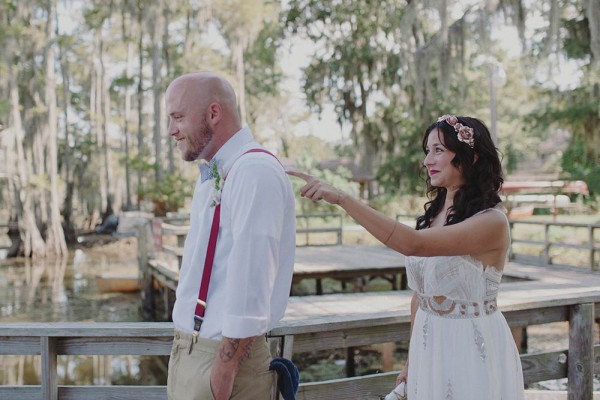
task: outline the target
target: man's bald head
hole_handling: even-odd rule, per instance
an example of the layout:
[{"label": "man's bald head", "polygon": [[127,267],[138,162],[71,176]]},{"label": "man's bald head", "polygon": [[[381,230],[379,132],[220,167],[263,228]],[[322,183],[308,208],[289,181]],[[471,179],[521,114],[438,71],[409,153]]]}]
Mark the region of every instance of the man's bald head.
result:
[{"label": "man's bald head", "polygon": [[242,128],[238,111],[235,92],[229,82],[220,76],[210,72],[197,72],[183,75],[175,79],[168,87],[166,93],[167,111],[170,119],[169,126],[169,135],[177,140],[178,146],[182,151],[183,158],[189,161],[199,158],[211,159],[220,147]]},{"label": "man's bald head", "polygon": [[193,104],[203,109],[213,103],[217,103],[222,107],[228,118],[240,124],[237,106],[236,95],[233,88],[229,82],[221,76],[211,72],[195,72],[183,75],[173,80],[167,89],[167,96],[174,90],[181,94],[182,101],[189,101]]}]

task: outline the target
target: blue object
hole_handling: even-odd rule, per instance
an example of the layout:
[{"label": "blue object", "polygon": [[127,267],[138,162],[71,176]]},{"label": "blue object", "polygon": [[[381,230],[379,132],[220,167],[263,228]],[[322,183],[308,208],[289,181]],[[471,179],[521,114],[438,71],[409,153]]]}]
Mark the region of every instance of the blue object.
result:
[{"label": "blue object", "polygon": [[201,183],[205,182],[203,181],[214,179],[213,170],[213,166],[216,162],[217,161],[213,159],[208,163],[203,162],[198,164],[199,166],[200,171],[201,175]]},{"label": "blue object", "polygon": [[280,392],[285,400],[295,400],[299,385],[299,372],[296,366],[291,360],[284,358],[276,358],[271,361],[269,369],[277,372],[278,376],[277,386]]}]

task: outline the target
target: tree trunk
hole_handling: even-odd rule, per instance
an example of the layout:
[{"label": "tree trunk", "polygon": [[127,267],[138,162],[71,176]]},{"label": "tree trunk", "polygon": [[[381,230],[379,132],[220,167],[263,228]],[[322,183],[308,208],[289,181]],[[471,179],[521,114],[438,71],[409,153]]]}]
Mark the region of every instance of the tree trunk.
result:
[{"label": "tree trunk", "polygon": [[54,27],[56,10],[54,0],[47,0],[47,25],[46,29],[47,41],[45,67],[46,71],[45,90],[45,99],[47,110],[47,163],[46,167],[50,182],[50,204],[48,218],[48,227],[46,235],[46,248],[48,252],[58,256],[66,256],[67,250],[64,234],[61,223],[59,198],[58,189],[58,137],[57,133],[58,123],[56,100],[55,65],[54,55],[55,37],[55,31]]},{"label": "tree trunk", "polygon": [[[247,115],[245,93],[245,76],[244,53],[244,49],[243,40],[239,37],[237,37],[233,46],[233,58],[236,68],[236,74],[239,87],[238,88],[238,95],[239,109],[242,126],[247,123]],[[240,37],[243,33],[239,33]]]},{"label": "tree trunk", "polygon": [[[125,89],[124,110],[124,121],[123,132],[125,147],[125,175],[126,193],[125,210],[132,210],[131,195],[130,159],[129,132],[129,122],[131,115],[131,101],[132,95],[129,83],[128,81]],[[132,44],[130,35],[131,29],[131,23],[126,19],[125,6],[124,4],[122,11],[122,34],[127,43],[126,64],[126,77],[129,79],[132,75],[133,44]]]},{"label": "tree trunk", "polygon": [[[12,134],[12,144],[15,154],[17,174],[12,181],[14,187],[14,191],[18,196],[16,200],[18,204],[18,223],[20,235],[23,242],[23,256],[45,256],[45,244],[40,232],[36,224],[33,203],[31,196],[31,189],[29,186],[29,176],[26,165],[27,165],[23,143],[25,133],[23,129],[20,108],[19,94],[17,84],[16,74],[14,70],[15,63],[11,59],[8,65],[8,80],[10,87],[10,103],[11,109],[9,129],[4,132],[7,134]],[[5,49],[8,54],[12,54],[10,49]]]},{"label": "tree trunk", "polygon": [[[165,75],[170,78],[171,75],[171,63],[169,49],[169,44],[168,40],[169,36],[169,20],[170,12],[167,5],[163,12],[164,18],[164,29],[162,41],[163,53],[163,57],[165,61]],[[167,150],[168,148],[168,169],[171,174],[175,171],[175,166],[174,145],[172,141],[168,141]],[[167,126],[166,121],[167,116],[164,111],[161,115],[161,133],[163,128]],[[161,106],[164,105],[164,91],[161,91]]]},{"label": "tree trunk", "polygon": [[103,211],[102,218],[102,223],[109,216],[115,213],[113,209],[115,199],[110,189],[112,185],[111,150],[109,146],[108,127],[110,116],[110,98],[108,81],[108,77],[106,71],[104,59],[104,52],[102,52],[101,61],[102,81],[101,79],[102,97],[102,150],[103,158],[102,162],[104,175],[103,180],[105,186],[106,200],[106,207]]},{"label": "tree trunk", "polygon": [[74,186],[72,166],[73,159],[72,158],[70,143],[70,127],[69,110],[71,101],[70,80],[70,71],[68,58],[65,55],[65,50],[59,43],[59,57],[63,82],[62,86],[63,92],[63,112],[65,140],[63,161],[64,169],[64,178],[66,185],[66,189],[63,207],[61,213],[63,217],[63,229],[67,245],[76,243],[76,234],[74,225],[72,221]]},{"label": "tree trunk", "polygon": [[163,99],[162,76],[162,61],[161,38],[163,29],[164,19],[162,11],[163,6],[161,0],[155,0],[150,9],[149,27],[151,36],[152,48],[153,97],[154,107],[154,118],[153,137],[155,156],[155,179],[158,183],[163,180],[162,151],[162,137],[163,123],[162,111]]},{"label": "tree trunk", "polygon": [[[137,137],[137,155],[139,159],[146,154],[144,147],[143,116],[144,95],[143,82],[144,77],[143,75],[144,57],[143,38],[144,34],[143,23],[143,18],[144,12],[140,1],[138,0],[138,26],[139,30],[138,51],[138,73],[137,100],[137,112],[138,116]],[[139,191],[142,187],[142,170],[137,170],[137,190]],[[141,208],[139,195],[137,198],[137,206],[138,210]]]}]

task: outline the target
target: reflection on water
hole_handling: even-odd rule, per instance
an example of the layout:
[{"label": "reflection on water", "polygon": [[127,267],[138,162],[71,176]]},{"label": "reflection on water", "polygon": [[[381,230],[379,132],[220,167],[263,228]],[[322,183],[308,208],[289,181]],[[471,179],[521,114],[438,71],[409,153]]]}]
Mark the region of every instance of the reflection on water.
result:
[{"label": "reflection on water", "polygon": [[[98,293],[95,278],[97,274],[109,273],[116,274],[137,274],[135,239],[128,238],[105,246],[71,252],[67,258],[56,260],[0,259],[0,322],[57,322],[62,321],[129,322],[142,321],[139,311],[140,299],[138,293]],[[114,356],[58,356],[58,384],[96,385],[127,384],[166,385],[166,357]],[[41,375],[41,356],[0,356],[0,385],[39,384]]]}]

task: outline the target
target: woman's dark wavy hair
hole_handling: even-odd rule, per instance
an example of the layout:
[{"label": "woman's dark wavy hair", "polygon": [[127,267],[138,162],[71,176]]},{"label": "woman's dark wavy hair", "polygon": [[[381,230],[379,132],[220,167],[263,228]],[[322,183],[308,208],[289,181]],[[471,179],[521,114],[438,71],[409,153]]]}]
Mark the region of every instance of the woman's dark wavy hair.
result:
[{"label": "woman's dark wavy hair", "polygon": [[[474,132],[474,146],[472,150],[468,144],[458,140],[457,133],[451,125],[444,121],[436,122],[430,125],[426,130],[423,138],[422,147],[425,152],[429,134],[437,128],[443,137],[444,144],[447,149],[456,153],[452,163],[456,168],[460,167],[466,183],[460,187],[454,198],[454,203],[448,213],[445,224],[450,225],[458,223],[485,209],[494,207],[501,202],[498,192],[503,182],[501,162],[496,148],[491,138],[490,132],[483,122],[476,118],[457,116],[459,123],[472,128]],[[425,213],[417,218],[416,229],[423,229],[429,227],[433,219],[443,208],[447,192],[446,188],[432,186],[430,176],[426,175],[427,195],[430,200],[424,206]]]}]

